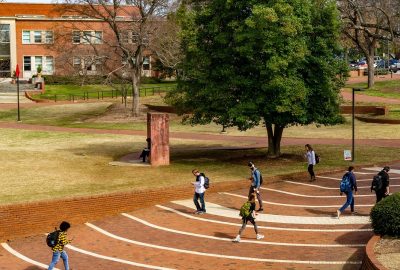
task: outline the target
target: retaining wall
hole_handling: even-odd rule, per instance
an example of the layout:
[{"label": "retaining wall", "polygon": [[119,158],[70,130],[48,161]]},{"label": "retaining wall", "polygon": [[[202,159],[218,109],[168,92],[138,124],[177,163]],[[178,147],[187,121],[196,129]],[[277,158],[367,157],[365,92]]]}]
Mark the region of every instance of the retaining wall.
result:
[{"label": "retaining wall", "polygon": [[367,244],[366,249],[366,254],[365,256],[361,267],[360,270],[387,270],[387,268],[382,265],[377,259],[374,252],[374,248],[376,244],[380,239],[380,235],[374,235],[369,241]]}]

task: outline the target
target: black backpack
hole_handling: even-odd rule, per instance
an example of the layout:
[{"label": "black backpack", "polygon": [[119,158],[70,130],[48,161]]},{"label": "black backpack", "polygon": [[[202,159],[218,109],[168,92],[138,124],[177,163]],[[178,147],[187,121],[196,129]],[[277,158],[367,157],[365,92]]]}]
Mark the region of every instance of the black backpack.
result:
[{"label": "black backpack", "polygon": [[60,230],[56,230],[52,232],[47,235],[46,240],[47,245],[52,248],[56,246],[58,243],[58,239],[60,232]]},{"label": "black backpack", "polygon": [[378,174],[374,176],[372,181],[371,190],[378,191],[382,189],[383,185],[382,176]]},{"label": "black backpack", "polygon": [[202,173],[200,175],[204,177],[204,188],[207,189],[209,188],[210,181],[208,177],[204,175],[206,174]]},{"label": "black backpack", "polygon": [[320,161],[320,156],[314,152],[315,154],[315,161],[317,165]]},{"label": "black backpack", "polygon": [[261,172],[257,169],[259,171],[260,175],[260,187],[263,183],[263,178]]}]

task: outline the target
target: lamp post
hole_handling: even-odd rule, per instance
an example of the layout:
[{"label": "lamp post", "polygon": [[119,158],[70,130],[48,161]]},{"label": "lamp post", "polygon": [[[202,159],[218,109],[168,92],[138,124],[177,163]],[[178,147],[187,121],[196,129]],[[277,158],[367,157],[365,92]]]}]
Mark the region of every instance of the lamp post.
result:
[{"label": "lamp post", "polygon": [[355,158],[355,91],[361,91],[364,89],[358,88],[352,88],[352,144],[351,161],[354,162]]}]

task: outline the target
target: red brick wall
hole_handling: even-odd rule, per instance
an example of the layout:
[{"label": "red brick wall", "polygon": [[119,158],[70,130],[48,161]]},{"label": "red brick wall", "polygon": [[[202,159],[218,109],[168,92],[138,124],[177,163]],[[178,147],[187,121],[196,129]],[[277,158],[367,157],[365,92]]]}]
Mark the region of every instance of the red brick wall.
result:
[{"label": "red brick wall", "polygon": [[369,240],[369,241],[366,247],[366,254],[361,267],[360,270],[386,270],[387,268],[382,265],[377,259],[374,252],[374,248],[377,242],[380,240],[380,236],[376,235]]},{"label": "red brick wall", "polygon": [[[61,221],[66,220],[74,224],[79,224],[128,211],[132,211],[157,204],[161,204],[172,200],[183,199],[192,197],[193,189],[189,184],[184,186],[179,186],[166,190],[161,188],[141,191],[136,191],[95,196],[73,198],[62,200],[43,201],[32,203],[28,203],[0,206],[0,241],[11,240],[19,237],[33,235],[51,231],[56,226],[58,226]],[[248,181],[246,180],[213,183],[211,178],[210,189],[206,192],[213,193],[235,190],[248,187]],[[308,172],[270,177],[264,180],[264,184],[281,181],[283,179],[287,180],[294,179],[308,179]],[[336,171],[330,170],[323,171],[318,169],[318,173],[333,172],[343,172],[345,168]],[[365,164],[361,166],[369,166]]]},{"label": "red brick wall", "polygon": [[[389,110],[385,107],[379,106],[381,107],[373,106],[355,106],[355,113],[358,114],[370,114],[383,115],[387,115],[388,111]],[[352,106],[340,106],[340,112],[343,114],[351,114],[352,112]]]}]

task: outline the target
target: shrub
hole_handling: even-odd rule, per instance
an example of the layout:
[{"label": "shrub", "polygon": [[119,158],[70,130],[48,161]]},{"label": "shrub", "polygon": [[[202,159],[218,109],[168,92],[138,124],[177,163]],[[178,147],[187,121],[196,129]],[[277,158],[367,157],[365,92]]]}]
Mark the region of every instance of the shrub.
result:
[{"label": "shrub", "polygon": [[396,193],[391,195],[382,200],[373,207],[370,214],[373,229],[376,234],[393,236],[400,237],[400,192]]}]

